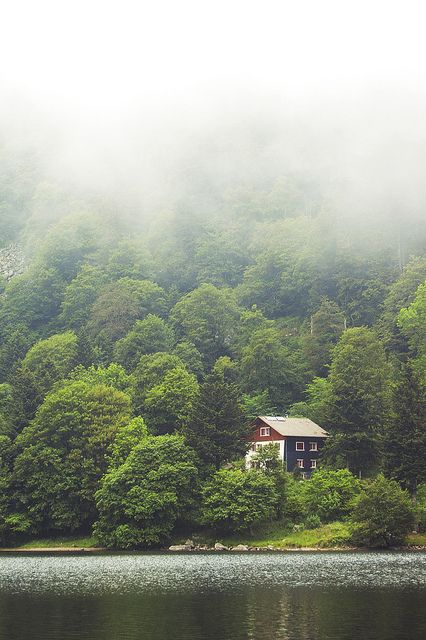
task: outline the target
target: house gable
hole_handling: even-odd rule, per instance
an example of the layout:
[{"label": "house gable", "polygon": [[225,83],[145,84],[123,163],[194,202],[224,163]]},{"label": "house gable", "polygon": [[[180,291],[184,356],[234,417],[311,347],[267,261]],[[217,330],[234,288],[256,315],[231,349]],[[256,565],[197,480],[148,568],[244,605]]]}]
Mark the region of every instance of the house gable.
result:
[{"label": "house gable", "polygon": [[[252,442],[268,442],[282,441],[286,439],[286,438],[271,426],[264,422],[261,417],[258,417],[255,422],[253,426],[253,431],[251,437]],[[265,435],[265,432],[261,432],[265,429],[269,430],[269,435]]]}]

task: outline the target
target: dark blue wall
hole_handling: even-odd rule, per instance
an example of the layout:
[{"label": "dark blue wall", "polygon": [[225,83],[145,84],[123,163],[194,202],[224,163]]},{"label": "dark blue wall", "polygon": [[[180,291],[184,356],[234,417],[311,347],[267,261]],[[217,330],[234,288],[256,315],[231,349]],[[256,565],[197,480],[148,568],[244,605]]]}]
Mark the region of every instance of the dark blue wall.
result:
[{"label": "dark blue wall", "polygon": [[[287,437],[286,440],[286,452],[285,452],[287,464],[287,471],[293,472],[297,465],[297,459],[304,459],[304,468],[299,470],[310,475],[313,470],[311,467],[311,460],[318,460],[322,448],[325,442],[325,438],[315,437]],[[305,447],[305,451],[296,451],[296,442],[304,442]],[[318,447],[318,451],[309,451],[310,442],[317,442]]]}]

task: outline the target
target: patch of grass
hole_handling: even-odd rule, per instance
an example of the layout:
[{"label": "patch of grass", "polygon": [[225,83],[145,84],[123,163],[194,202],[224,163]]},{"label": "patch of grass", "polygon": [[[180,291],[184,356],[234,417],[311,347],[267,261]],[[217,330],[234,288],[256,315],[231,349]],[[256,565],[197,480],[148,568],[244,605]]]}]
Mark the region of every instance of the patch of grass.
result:
[{"label": "patch of grass", "polygon": [[349,545],[351,534],[348,524],[341,522],[333,522],[314,529],[306,529],[299,532],[293,532],[283,538],[279,546],[285,548],[285,547],[292,548],[309,547],[328,548]]},{"label": "patch of grass", "polygon": [[418,534],[409,534],[406,539],[406,541],[407,545],[412,546],[426,546],[426,533],[422,533]]},{"label": "patch of grass", "polygon": [[40,548],[89,548],[98,546],[97,540],[92,536],[78,538],[72,537],[66,537],[42,539],[35,539],[20,545],[19,548],[27,549]]},{"label": "patch of grass", "polygon": [[306,529],[295,532],[289,529],[287,523],[275,522],[256,528],[252,535],[244,534],[229,536],[216,536],[211,532],[200,532],[194,539],[195,543],[213,545],[217,540],[228,546],[235,546],[239,543],[254,547],[265,547],[272,546],[278,548],[295,548],[308,547],[327,548],[350,545],[350,532],[348,524],[340,522],[335,522],[313,529]]},{"label": "patch of grass", "polygon": [[[223,536],[211,529],[202,529],[193,535],[194,542],[201,545],[205,544],[211,546],[218,540],[227,546],[235,546],[238,544],[246,544],[250,546],[265,546],[272,545],[281,540],[284,535],[289,532],[288,523],[278,522],[272,522],[254,527],[252,535],[247,532],[239,534],[230,534]],[[182,544],[185,538],[177,542]]]}]

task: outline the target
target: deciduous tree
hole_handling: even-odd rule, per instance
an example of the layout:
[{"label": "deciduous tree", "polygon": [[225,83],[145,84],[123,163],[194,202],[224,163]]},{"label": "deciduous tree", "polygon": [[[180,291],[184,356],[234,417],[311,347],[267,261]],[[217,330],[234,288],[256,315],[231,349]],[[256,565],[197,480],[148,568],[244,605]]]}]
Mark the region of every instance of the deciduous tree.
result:
[{"label": "deciduous tree", "polygon": [[236,532],[250,529],[255,525],[275,518],[276,516],[279,498],[273,478],[258,470],[245,471],[238,469],[221,469],[214,474],[212,478],[205,483],[202,490],[201,518],[203,523],[225,532]]},{"label": "deciduous tree", "polygon": [[127,371],[133,370],[137,365],[142,355],[158,352],[167,352],[172,349],[175,339],[173,331],[161,317],[149,314],[142,320],[137,320],[131,331],[125,337],[118,341],[115,345],[113,354],[115,361],[123,365]]},{"label": "deciduous tree", "polygon": [[100,478],[106,470],[108,448],[112,443],[119,427],[128,423],[130,419],[130,398],[123,393],[104,385],[90,386],[80,380],[64,386],[48,395],[39,409],[33,422],[23,430],[16,440],[18,454],[15,460],[12,475],[13,502],[15,513],[26,515],[33,533],[56,531],[74,531],[94,520],[94,494],[97,489]]},{"label": "deciduous tree", "polygon": [[95,496],[99,517],[95,527],[95,532],[101,543],[109,547],[127,548],[144,547],[165,542],[170,536],[176,524],[180,519],[188,517],[194,505],[197,494],[197,461],[194,452],[186,445],[182,436],[177,435],[147,436],[138,444],[132,448],[125,461],[120,465],[111,469],[103,479],[101,487]]},{"label": "deciduous tree", "polygon": [[211,366],[218,357],[230,354],[236,332],[240,311],[235,301],[232,291],[228,289],[219,289],[210,284],[203,284],[182,298],[173,308],[171,316],[178,333],[185,337],[194,344],[204,356],[207,364]]},{"label": "deciduous tree", "polygon": [[388,547],[402,544],[406,536],[414,526],[415,521],[414,508],[407,492],[403,491],[396,481],[386,479],[383,474],[379,474],[374,480],[366,484],[364,491],[359,495],[352,513],[352,518],[355,524],[353,535],[354,541],[358,544],[362,544],[372,547]]}]

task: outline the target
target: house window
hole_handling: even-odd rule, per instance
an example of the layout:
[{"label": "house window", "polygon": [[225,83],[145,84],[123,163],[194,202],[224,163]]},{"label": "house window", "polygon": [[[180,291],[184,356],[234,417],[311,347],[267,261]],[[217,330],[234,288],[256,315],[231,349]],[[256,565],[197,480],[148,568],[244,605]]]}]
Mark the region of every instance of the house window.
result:
[{"label": "house window", "polygon": [[309,450],[312,451],[318,451],[318,443],[316,442],[310,442],[309,445]]},{"label": "house window", "polygon": [[304,468],[304,460],[302,459],[297,459],[297,467],[300,468]]},{"label": "house window", "polygon": [[270,428],[268,427],[262,427],[260,430],[260,436],[270,436]]},{"label": "house window", "polygon": [[304,472],[303,471],[301,475],[303,479],[307,479],[308,477],[308,473]]},{"label": "house window", "polygon": [[317,460],[311,460],[311,469],[316,469],[317,467]]},{"label": "house window", "polygon": [[296,451],[303,451],[305,450],[305,446],[304,442],[296,442]]}]

